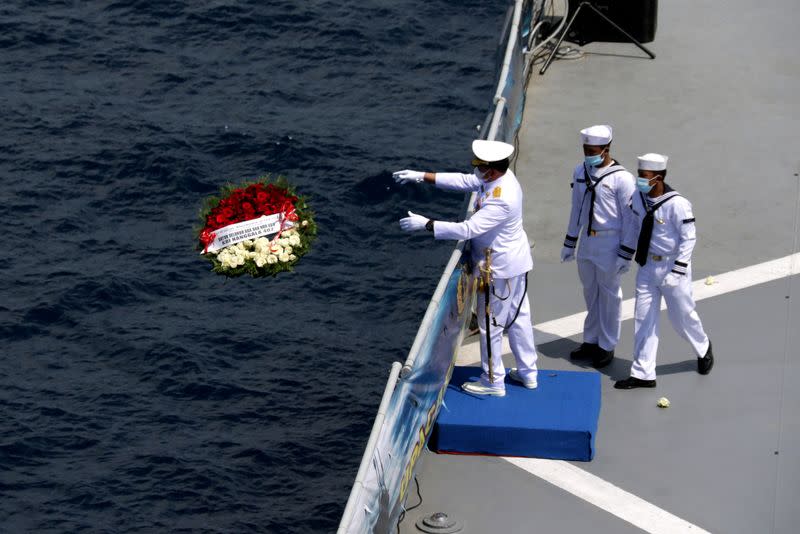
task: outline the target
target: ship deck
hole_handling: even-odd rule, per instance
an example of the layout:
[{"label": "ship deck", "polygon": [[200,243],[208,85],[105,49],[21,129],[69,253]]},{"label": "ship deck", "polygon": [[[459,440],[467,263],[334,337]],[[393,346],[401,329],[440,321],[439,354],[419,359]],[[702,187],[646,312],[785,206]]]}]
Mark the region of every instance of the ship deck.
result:
[{"label": "ship deck", "polygon": [[[529,288],[542,370],[593,370],[567,356],[582,339],[566,319],[585,310],[575,264],[558,262],[568,217],[570,172],[581,157],[578,130],[594,123],[614,125],[613,157],[634,171],[638,154],[656,151],[670,156],[668,182],[693,202],[699,239],[693,256],[694,277],[701,289],[710,275],[719,285],[698,300],[697,310],[714,345],[716,363],[710,376],[698,376],[691,347],[676,335],[662,310],[657,389],[622,391],[613,389],[613,381],[628,376],[633,345],[633,322],[627,314],[615,362],[602,372],[602,404],[594,459],[590,462],[566,462],[436,454],[426,451],[416,471],[422,503],[406,513],[399,532],[415,533],[417,518],[442,511],[464,523],[464,533],[580,532],[795,532],[800,513],[794,502],[800,491],[800,388],[800,328],[800,260],[797,255],[800,188],[798,147],[800,60],[797,55],[800,6],[791,0],[762,3],[740,0],[696,2],[673,0],[659,4],[656,40],[645,45],[657,55],[652,61],[631,43],[593,43],[584,46],[582,59],[554,61],[543,77],[535,69],[528,84],[526,109],[520,133],[516,171],[525,191],[525,228],[534,246],[535,266]],[[459,353],[459,365],[475,364],[478,357],[476,337],[467,338]],[[634,269],[622,280],[625,299],[633,297]],[[406,505],[409,509],[420,501],[412,484]],[[655,405],[662,395],[672,402],[666,410]],[[779,268],[764,262],[782,259]]]}]

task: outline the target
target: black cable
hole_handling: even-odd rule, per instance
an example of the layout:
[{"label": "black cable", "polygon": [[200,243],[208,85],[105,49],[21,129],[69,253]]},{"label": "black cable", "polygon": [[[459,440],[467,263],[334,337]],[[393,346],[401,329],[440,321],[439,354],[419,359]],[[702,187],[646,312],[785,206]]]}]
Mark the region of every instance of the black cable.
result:
[{"label": "black cable", "polygon": [[[512,326],[516,321],[520,311],[522,303],[526,295],[528,286],[528,274],[526,271],[525,276],[525,283],[523,295],[522,299],[518,305],[514,317],[508,325],[502,326],[503,330],[506,330]],[[499,327],[500,325],[497,324],[495,319],[496,318],[492,317],[493,326]]]},{"label": "black cable", "polygon": [[400,524],[404,519],[407,512],[419,507],[422,504],[423,500],[421,495],[419,483],[416,474],[414,478],[417,493],[419,500],[417,504],[411,507],[403,509],[398,519],[397,526],[397,533],[400,534]]}]

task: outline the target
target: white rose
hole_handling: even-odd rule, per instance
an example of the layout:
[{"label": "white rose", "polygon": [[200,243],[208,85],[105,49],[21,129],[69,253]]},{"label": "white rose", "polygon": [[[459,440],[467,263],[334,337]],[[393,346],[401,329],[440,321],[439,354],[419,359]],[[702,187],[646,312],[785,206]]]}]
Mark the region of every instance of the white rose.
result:
[{"label": "white rose", "polygon": [[291,255],[293,250],[291,246],[286,246],[283,252],[288,255]]},{"label": "white rose", "polygon": [[266,256],[261,255],[257,255],[254,260],[258,268],[263,267],[266,263]]},{"label": "white rose", "polygon": [[245,240],[241,243],[243,243],[244,247],[250,248],[252,247],[254,243],[253,241],[248,239],[249,240]]},{"label": "white rose", "polygon": [[278,258],[276,255],[272,254],[271,254],[267,256],[267,263],[270,264],[274,264],[278,262]]},{"label": "white rose", "polygon": [[309,223],[307,222],[309,221],[306,220],[302,221],[301,226],[303,227],[307,227]]},{"label": "white rose", "polygon": [[281,262],[288,262],[289,260],[289,254],[283,253],[278,257]]},{"label": "white rose", "polygon": [[295,246],[299,245],[301,241],[299,235],[295,234],[293,234],[289,239],[289,244],[293,246]]},{"label": "white rose", "polygon": [[289,239],[281,237],[278,241],[278,245],[282,246],[283,247],[287,246],[289,243]]},{"label": "white rose", "polygon": [[297,256],[294,254],[290,254],[289,259],[289,261],[293,261],[297,259]]},{"label": "white rose", "polygon": [[276,255],[280,255],[283,251],[283,247],[278,245],[275,245],[270,248],[270,253]]}]

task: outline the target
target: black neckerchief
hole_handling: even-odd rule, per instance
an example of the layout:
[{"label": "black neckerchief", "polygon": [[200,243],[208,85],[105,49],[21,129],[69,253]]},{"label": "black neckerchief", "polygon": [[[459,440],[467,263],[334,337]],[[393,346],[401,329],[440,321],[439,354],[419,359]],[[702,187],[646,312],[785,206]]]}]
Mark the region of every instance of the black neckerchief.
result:
[{"label": "black neckerchief", "polygon": [[[594,206],[596,195],[595,189],[604,178],[609,175],[624,169],[617,161],[612,159],[612,162],[609,168],[609,170],[597,178],[595,182],[592,182],[584,162],[584,170],[587,192],[591,192],[587,230],[587,234],[591,236],[594,212]],[[578,221],[579,223],[582,210],[582,204],[579,212]]]},{"label": "black neckerchief", "polygon": [[669,185],[665,183],[663,196],[669,193],[676,193],[656,203],[649,209],[646,198],[644,193],[640,192],[641,199],[645,213],[640,233],[638,239],[635,260],[641,267],[646,264],[654,223],[654,214],[656,210],[668,201],[680,195],[672,189]]}]

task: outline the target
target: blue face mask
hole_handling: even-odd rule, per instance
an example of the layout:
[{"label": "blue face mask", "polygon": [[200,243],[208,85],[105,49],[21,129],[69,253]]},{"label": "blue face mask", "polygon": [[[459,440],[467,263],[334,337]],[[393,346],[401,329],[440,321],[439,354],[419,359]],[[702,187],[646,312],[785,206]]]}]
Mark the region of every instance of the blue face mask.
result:
[{"label": "blue face mask", "polygon": [[649,184],[650,179],[639,177],[637,177],[637,181],[636,185],[638,190],[643,193],[649,193],[653,189],[654,185]]},{"label": "blue face mask", "polygon": [[600,165],[604,160],[602,151],[600,154],[589,156],[585,156],[585,161],[588,166],[592,167],[596,167]]}]

